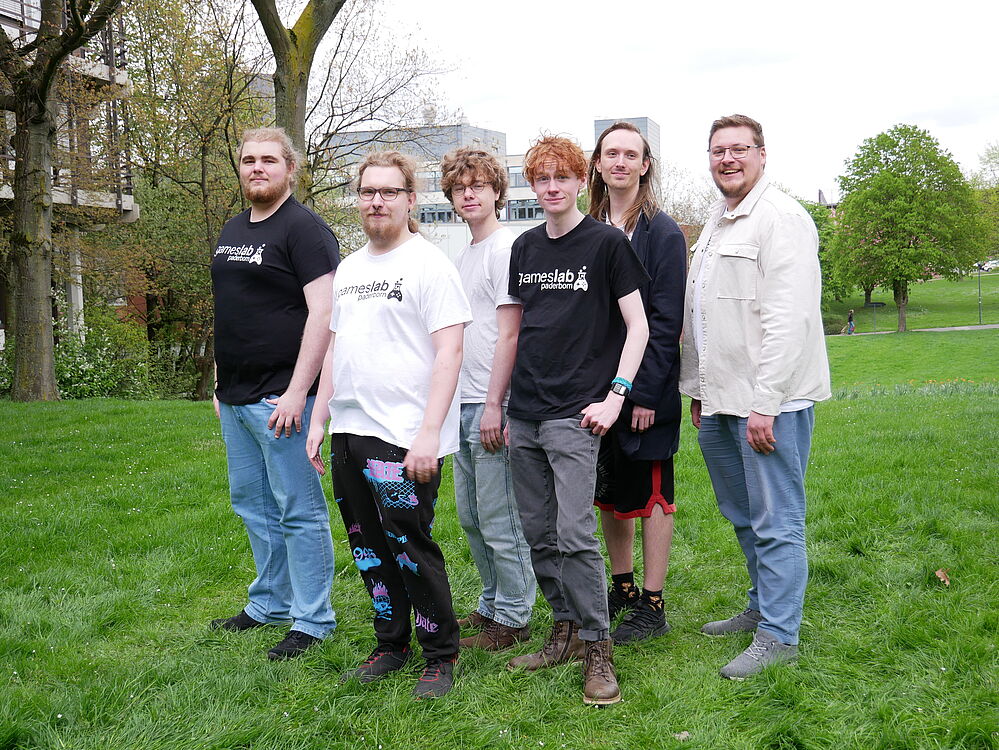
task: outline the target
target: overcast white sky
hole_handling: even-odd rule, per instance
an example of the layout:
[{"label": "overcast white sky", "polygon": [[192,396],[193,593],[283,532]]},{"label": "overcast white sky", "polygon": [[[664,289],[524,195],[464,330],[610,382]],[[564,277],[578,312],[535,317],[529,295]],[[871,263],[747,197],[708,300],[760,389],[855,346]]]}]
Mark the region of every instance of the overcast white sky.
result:
[{"label": "overcast white sky", "polygon": [[996,58],[999,4],[990,1],[906,2],[879,0],[717,2],[508,0],[504,2],[385,0],[386,21],[403,29],[455,71],[442,78],[441,96],[448,107],[462,110],[471,123],[507,133],[509,153],[522,153],[540,130],[573,135],[583,148],[593,148],[593,119],[620,116],[649,116],[661,125],[662,157],[692,171],[706,171],[706,134],[713,118],[738,111],[762,122],[768,148],[768,174],[801,197],[815,200],[821,188],[829,199],[838,194],[836,179],[863,140],[901,122],[928,129],[967,171],[975,169],[987,143],[999,141],[999,75]]}]

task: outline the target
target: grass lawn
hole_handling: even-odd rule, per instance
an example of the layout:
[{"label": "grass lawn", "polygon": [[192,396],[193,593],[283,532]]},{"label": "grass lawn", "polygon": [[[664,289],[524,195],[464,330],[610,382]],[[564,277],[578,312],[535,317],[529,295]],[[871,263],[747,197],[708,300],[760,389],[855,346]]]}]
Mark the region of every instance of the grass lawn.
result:
[{"label": "grass lawn", "polygon": [[[975,334],[937,340],[924,334],[829,339],[838,396],[819,406],[809,477],[809,584],[799,665],[773,667],[754,680],[736,684],[719,678],[716,670],[748,644],[749,636],[709,639],[698,634],[699,624],[742,609],[747,580],[731,527],[718,514],[691,428],[685,430],[677,462],[678,524],[665,598],[673,632],[650,643],[616,649],[616,659],[625,701],[604,711],[582,706],[580,669],[569,666],[533,675],[511,674],[503,668],[507,655],[463,653],[457,690],[441,702],[415,703],[409,698],[416,671],[367,686],[337,680],[372,648],[370,610],[341,527],[334,524],[338,566],[332,598],[341,622],[334,636],[298,662],[270,663],[263,652],[282,636],[272,628],[234,635],[208,631],[209,619],[239,611],[253,568],[244,530],[228,505],[224,457],[218,426],[207,403],[89,401],[0,407],[0,748],[366,749],[471,748],[999,748],[999,501],[999,388],[981,367],[961,383],[962,363],[997,362],[995,340]],[[479,592],[449,488],[440,499],[435,534],[445,551],[458,612],[470,610]],[[531,648],[542,642],[550,613],[539,598]],[[946,569],[949,587],[934,574]]]},{"label": "grass lawn", "polygon": [[[978,288],[978,275],[974,274],[955,282],[942,279],[936,279],[911,285],[909,291],[909,302],[907,308],[907,329],[929,328],[972,325],[979,325]],[[897,311],[891,291],[877,288],[871,297],[873,302],[884,302],[885,306],[876,310],[864,307],[864,298],[862,292],[833,304],[831,311],[839,315],[845,323],[849,309],[854,309],[857,333],[871,332],[875,330],[882,331],[895,331],[897,327]],[[982,310],[982,324],[999,324],[999,272],[981,274]]]}]

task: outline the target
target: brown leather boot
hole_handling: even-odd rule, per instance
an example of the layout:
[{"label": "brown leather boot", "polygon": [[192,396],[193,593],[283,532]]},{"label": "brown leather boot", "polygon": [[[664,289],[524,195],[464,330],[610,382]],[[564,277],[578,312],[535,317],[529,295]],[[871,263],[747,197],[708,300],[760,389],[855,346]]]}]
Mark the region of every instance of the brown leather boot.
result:
[{"label": "brown leather boot", "polygon": [[458,642],[461,648],[473,647],[480,648],[489,651],[496,651],[508,648],[519,642],[528,640],[530,636],[530,627],[516,628],[510,627],[494,621],[489,621],[479,633],[462,639]]},{"label": "brown leather boot", "polygon": [[506,665],[509,670],[519,670],[534,671],[538,669],[581,660],[584,653],[584,643],[577,636],[578,625],[571,621],[556,621],[553,625],[550,635],[539,652],[515,657]]},{"label": "brown leather boot", "polygon": [[584,677],[584,703],[590,705],[609,705],[621,701],[621,695],[613,665],[613,658],[612,641],[608,639],[601,641],[585,642],[585,655],[583,671]]},{"label": "brown leather boot", "polygon": [[491,620],[480,613],[475,609],[466,616],[457,620],[459,627],[463,629],[468,628],[475,628],[480,629],[486,626]]}]

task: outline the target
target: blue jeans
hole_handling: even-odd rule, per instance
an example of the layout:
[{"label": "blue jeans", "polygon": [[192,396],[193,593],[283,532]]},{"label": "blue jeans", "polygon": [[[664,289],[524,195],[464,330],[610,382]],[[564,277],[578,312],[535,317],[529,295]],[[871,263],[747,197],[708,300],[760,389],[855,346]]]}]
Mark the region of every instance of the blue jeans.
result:
[{"label": "blue jeans", "polygon": [[456,504],[459,521],[467,537],[472,557],[482,581],[482,589],[477,608],[479,613],[509,627],[522,628],[529,622],[536,592],[536,584],[531,564],[530,551],[523,532],[513,491],[508,451],[505,445],[497,454],[486,451],[481,444],[479,427],[485,404],[461,404],[460,440],[459,452],[454,455],[454,475]]},{"label": "blue jeans", "polygon": [[748,606],[763,615],[759,626],[785,644],[797,644],[808,572],[805,544],[805,495],[804,482],[814,421],[814,406],[803,410],[778,414],[772,426],[777,448],[768,455],[755,452],[746,440],[747,419],[728,415],[702,416],[698,439],[721,513],[732,523],[745,557],[751,584],[748,594]]},{"label": "blue jeans", "polygon": [[322,639],[335,629],[336,623],[330,600],[334,561],[328,510],[318,475],[306,457],[305,446],[314,397],[308,397],[302,416],[303,431],[276,438],[266,424],[275,407],[263,400],[247,405],[220,404],[221,428],[226,447],[232,507],[246,525],[257,574],[248,589],[249,602],[243,611],[260,622],[293,622],[292,628]]},{"label": "blue jeans", "polygon": [[580,425],[582,415],[541,421],[529,421],[509,418],[511,468],[515,494],[538,585],[552,609],[554,621],[574,621],[580,626],[579,638],[586,641],[601,641],[609,638],[609,620],[605,564],[596,535],[596,518],[593,504],[600,437]]}]

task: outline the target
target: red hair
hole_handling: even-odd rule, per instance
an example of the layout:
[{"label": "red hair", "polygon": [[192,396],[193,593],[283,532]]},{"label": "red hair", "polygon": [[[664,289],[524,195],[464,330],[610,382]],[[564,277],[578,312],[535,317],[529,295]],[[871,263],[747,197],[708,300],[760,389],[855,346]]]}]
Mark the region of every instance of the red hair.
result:
[{"label": "red hair", "polygon": [[535,142],[526,154],[523,169],[523,174],[528,183],[533,183],[539,172],[547,168],[554,162],[555,170],[565,170],[573,174],[580,180],[585,180],[587,169],[587,161],[583,152],[579,146],[568,138],[556,136],[544,136]]}]

